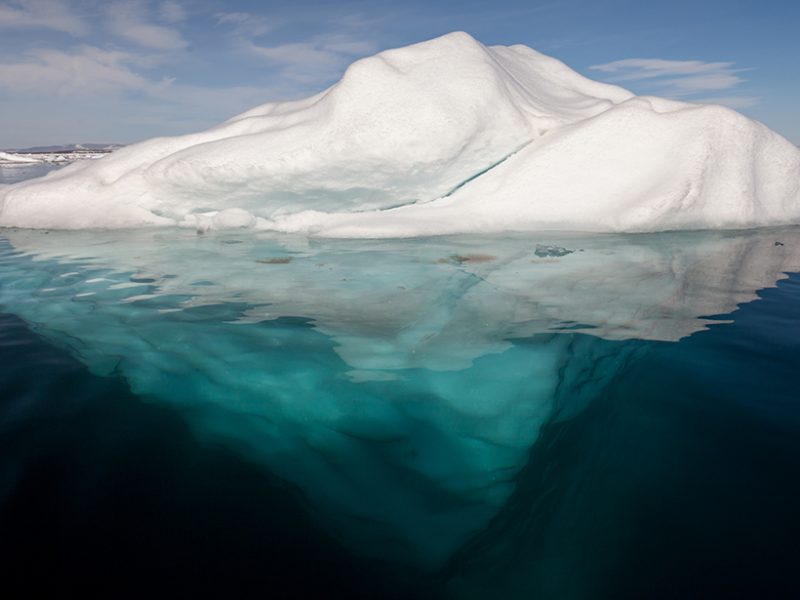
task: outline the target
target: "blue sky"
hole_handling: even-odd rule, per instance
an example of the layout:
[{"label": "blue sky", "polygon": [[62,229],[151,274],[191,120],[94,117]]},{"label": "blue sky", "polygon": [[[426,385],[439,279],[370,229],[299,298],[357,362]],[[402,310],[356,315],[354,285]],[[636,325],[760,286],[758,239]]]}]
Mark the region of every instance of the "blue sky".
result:
[{"label": "blue sky", "polygon": [[487,45],[523,43],[560,59],[587,76],[623,85],[635,92],[726,104],[762,121],[800,145],[800,1],[711,0],[650,2],[628,0],[496,1],[491,3],[463,0],[390,2],[385,0],[326,2],[316,1],[274,2],[199,0],[142,0],[101,2],[92,0],[0,0],[0,148],[72,142],[130,142],[153,136],[183,133],[205,128],[253,106],[272,100],[303,97],[336,81],[350,61],[383,49],[409,44],[455,30],[465,30]]}]

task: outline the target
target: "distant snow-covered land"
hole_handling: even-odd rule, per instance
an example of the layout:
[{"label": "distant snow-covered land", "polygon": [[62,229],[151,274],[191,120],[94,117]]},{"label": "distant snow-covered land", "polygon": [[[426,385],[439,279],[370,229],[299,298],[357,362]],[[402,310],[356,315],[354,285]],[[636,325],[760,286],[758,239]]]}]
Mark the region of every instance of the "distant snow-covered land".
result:
[{"label": "distant snow-covered land", "polygon": [[0,164],[29,164],[43,162],[38,157],[34,157],[30,155],[14,153],[0,152]]},{"label": "distant snow-covered land", "polygon": [[65,229],[170,226],[204,229],[256,228],[337,237],[401,237],[455,233],[549,230],[604,231],[651,231],[677,229],[740,228],[800,223],[800,150],[777,133],[729,108],[634,95],[625,89],[587,79],[559,61],[522,45],[485,47],[466,33],[458,32],[412,46],[386,51],[353,63],[338,83],[306,100],[261,105],[202,133],[150,140],[120,149],[103,161],[82,161],[41,179],[9,186],[0,191],[0,226]]},{"label": "distant snow-covered land", "polygon": [[69,163],[77,160],[98,159],[123,146],[115,144],[71,144],[69,145],[34,147],[30,148],[0,151],[0,165],[56,163]]},{"label": "distant snow-covered land", "polygon": [[105,153],[113,151],[124,146],[120,144],[90,143],[83,143],[81,144],[68,144],[30,147],[11,150],[11,152],[24,153]]}]

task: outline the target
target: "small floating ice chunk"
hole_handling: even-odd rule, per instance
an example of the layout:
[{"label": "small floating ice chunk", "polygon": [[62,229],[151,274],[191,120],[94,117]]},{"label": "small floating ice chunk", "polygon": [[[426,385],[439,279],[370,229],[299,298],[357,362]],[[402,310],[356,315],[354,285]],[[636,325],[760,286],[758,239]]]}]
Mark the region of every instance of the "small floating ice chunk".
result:
[{"label": "small floating ice chunk", "polygon": [[538,257],[560,257],[565,256],[574,252],[574,250],[570,250],[560,246],[537,244],[534,253]]}]

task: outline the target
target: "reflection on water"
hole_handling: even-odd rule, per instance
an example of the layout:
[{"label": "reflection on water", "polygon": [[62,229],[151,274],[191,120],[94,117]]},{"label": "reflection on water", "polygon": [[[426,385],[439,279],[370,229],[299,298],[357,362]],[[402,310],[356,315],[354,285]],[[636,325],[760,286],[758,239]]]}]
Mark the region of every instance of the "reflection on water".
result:
[{"label": "reflection on water", "polygon": [[73,354],[96,374],[124,376],[134,393],[179,412],[200,440],[223,444],[302,489],[318,522],[356,553],[438,570],[507,510],[543,427],[576,419],[652,353],[653,341],[669,346],[717,321],[800,266],[800,233],[795,228],[747,232],[661,234],[632,236],[547,234],[534,241],[528,236],[444,238],[396,241],[326,241],[292,237],[222,233],[200,236],[182,231],[76,232],[6,231],[0,266],[0,301],[5,311],[21,316],[40,336]]}]

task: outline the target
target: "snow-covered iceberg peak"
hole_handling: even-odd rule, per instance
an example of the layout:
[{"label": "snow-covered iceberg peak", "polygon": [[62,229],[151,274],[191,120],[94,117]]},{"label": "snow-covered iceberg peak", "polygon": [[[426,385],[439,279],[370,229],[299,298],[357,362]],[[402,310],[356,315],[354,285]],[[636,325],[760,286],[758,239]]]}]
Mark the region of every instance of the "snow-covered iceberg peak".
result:
[{"label": "snow-covered iceberg peak", "polygon": [[159,138],[129,146],[96,163],[75,165],[42,179],[0,189],[0,226],[71,228],[176,225],[206,228],[254,227],[335,236],[380,237],[462,232],[542,229],[619,230],[754,226],[800,221],[800,150],[767,128],[728,109],[634,96],[621,88],[589,80],[558,61],[524,46],[485,46],[461,32],[403,48],[389,50],[353,63],[336,85],[306,100],[262,105],[202,133],[171,138]]}]

